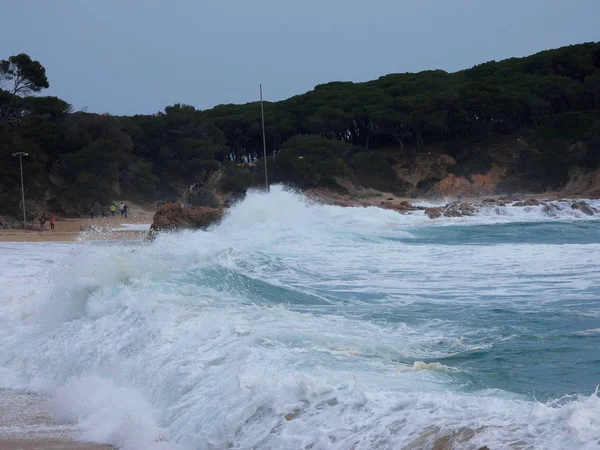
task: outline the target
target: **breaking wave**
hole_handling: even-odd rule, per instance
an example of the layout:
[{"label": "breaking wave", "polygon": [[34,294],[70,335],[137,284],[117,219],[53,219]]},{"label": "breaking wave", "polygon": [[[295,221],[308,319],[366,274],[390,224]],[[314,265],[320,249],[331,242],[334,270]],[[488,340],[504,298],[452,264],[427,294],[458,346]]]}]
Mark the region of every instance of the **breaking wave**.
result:
[{"label": "breaking wave", "polygon": [[[276,187],[268,194],[253,193],[231,211],[221,224],[208,231],[160,235],[152,244],[106,244],[92,243],[32,245],[2,244],[0,314],[0,387],[40,392],[52,397],[52,412],[58,420],[76,421],[79,439],[112,444],[126,449],[321,448],[343,449],[432,448],[445,442],[475,448],[596,448],[600,439],[600,400],[595,390],[599,362],[584,356],[594,349],[598,308],[600,248],[594,234],[573,233],[573,245],[559,247],[546,241],[524,244],[516,238],[496,242],[498,232],[476,247],[467,245],[479,231],[472,224],[548,221],[542,210],[506,206],[504,212],[481,210],[476,217],[442,220],[449,227],[444,239],[455,244],[442,246],[435,242],[438,227],[420,211],[406,215],[375,208],[343,208],[314,204],[297,194]],[[590,220],[566,209],[560,220]],[[13,262],[27,260],[27,270],[13,267]],[[557,371],[552,368],[565,359],[571,364]]]}]

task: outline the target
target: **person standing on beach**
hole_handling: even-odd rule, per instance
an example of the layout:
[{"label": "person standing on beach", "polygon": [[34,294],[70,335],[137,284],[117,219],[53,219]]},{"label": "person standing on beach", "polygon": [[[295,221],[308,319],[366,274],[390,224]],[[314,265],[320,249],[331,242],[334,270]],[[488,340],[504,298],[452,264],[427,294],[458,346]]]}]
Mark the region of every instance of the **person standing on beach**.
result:
[{"label": "person standing on beach", "polygon": [[124,218],[127,218],[129,208],[127,204],[124,204],[123,209],[123,214]]},{"label": "person standing on beach", "polygon": [[110,208],[109,208],[111,216],[115,216],[116,207],[115,207],[114,203],[111,203]]},{"label": "person standing on beach", "polygon": [[123,218],[125,213],[124,207],[125,208],[124,202],[121,202],[119,208],[121,214]]},{"label": "person standing on beach", "polygon": [[56,220],[54,216],[51,216],[49,220],[50,224],[51,231],[55,231],[55,222]]},{"label": "person standing on beach", "polygon": [[92,206],[89,211],[91,221],[92,219],[93,221],[94,215],[94,207]]},{"label": "person standing on beach", "polygon": [[462,197],[460,193],[459,192],[457,196],[458,202],[458,203],[462,203],[461,202]]}]

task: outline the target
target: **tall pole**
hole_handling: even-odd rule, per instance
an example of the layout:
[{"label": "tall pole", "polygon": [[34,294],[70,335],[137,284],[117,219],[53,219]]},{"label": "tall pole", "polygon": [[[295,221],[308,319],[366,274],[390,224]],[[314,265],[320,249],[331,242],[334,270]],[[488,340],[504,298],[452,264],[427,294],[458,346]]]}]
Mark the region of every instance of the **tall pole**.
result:
[{"label": "tall pole", "polygon": [[266,145],[265,132],[264,117],[264,113],[262,93],[262,84],[259,85],[260,91],[261,114],[262,124],[263,149],[264,168],[265,172],[265,186],[268,191],[269,186],[268,183],[267,166]]},{"label": "tall pole", "polygon": [[21,185],[22,191],[22,199],[23,219],[23,223],[24,231],[26,228],[26,210],[25,206],[24,185],[23,177],[22,158],[24,156],[28,156],[28,153],[22,152],[16,152],[18,153],[13,153],[13,156],[19,156],[20,164]]}]

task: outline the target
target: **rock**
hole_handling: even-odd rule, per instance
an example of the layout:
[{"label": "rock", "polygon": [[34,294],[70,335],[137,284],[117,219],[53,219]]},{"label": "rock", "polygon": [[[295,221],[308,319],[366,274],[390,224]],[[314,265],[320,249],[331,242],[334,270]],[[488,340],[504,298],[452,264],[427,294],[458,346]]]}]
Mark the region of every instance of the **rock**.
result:
[{"label": "rock", "polygon": [[429,208],[425,210],[425,214],[431,219],[435,219],[441,217],[442,213],[443,207],[438,207],[436,208]]},{"label": "rock", "polygon": [[286,421],[290,421],[295,419],[299,416],[302,411],[298,408],[295,408],[292,412],[285,414],[284,417]]},{"label": "rock", "polygon": [[466,178],[461,176],[457,176],[453,174],[448,174],[439,180],[439,182],[429,188],[429,194],[435,192],[440,196],[453,196],[459,193],[465,196],[472,197],[491,194],[496,190],[500,175],[495,168],[484,174],[473,174]]},{"label": "rock", "polygon": [[477,209],[475,206],[469,203],[450,203],[444,207],[440,207],[430,208],[425,209],[425,213],[430,219],[434,219],[438,218],[442,216],[447,217],[459,217],[472,216],[476,213]]},{"label": "rock", "polygon": [[584,201],[573,201],[570,208],[578,210],[582,212],[587,215],[592,216],[597,213],[600,212],[594,208],[590,206]]},{"label": "rock", "polygon": [[491,198],[487,198],[483,200],[482,201],[481,203],[493,204],[497,204],[499,202],[495,199]]},{"label": "rock", "polygon": [[472,204],[468,203],[453,203],[446,205],[442,213],[446,217],[455,217],[472,216],[476,212],[476,208]]},{"label": "rock", "polygon": [[504,206],[505,206],[506,202],[491,198],[487,198],[483,200],[476,206],[481,207]]},{"label": "rock", "polygon": [[504,196],[499,198],[498,201],[506,203],[510,203],[519,201],[520,199],[517,197],[513,195],[507,195],[509,196]]},{"label": "rock", "polygon": [[470,204],[462,204],[457,208],[463,215],[464,216],[472,216],[476,211],[476,209]]},{"label": "rock", "polygon": [[445,217],[462,217],[463,215],[461,211],[454,209],[451,209],[444,211],[443,214]]},{"label": "rock", "polygon": [[554,217],[556,217],[561,209],[560,207],[553,203],[547,203],[542,209],[543,212],[547,215]]},{"label": "rock", "polygon": [[538,206],[542,204],[541,203],[540,201],[534,198],[530,199],[528,199],[524,201],[517,201],[517,202],[513,204],[513,206],[520,207],[534,206]]},{"label": "rock", "polygon": [[160,206],[154,216],[150,231],[150,237],[161,231],[175,231],[185,229],[205,229],[214,224],[219,222],[223,216],[223,210],[201,206],[193,206],[183,207],[176,204],[171,203]]},{"label": "rock", "polygon": [[[397,203],[393,203],[385,201],[381,201],[379,205],[380,208],[393,210],[403,214],[413,211],[424,210],[424,207],[413,206],[413,205],[406,201],[402,201]],[[367,206],[369,205],[364,205]]]}]

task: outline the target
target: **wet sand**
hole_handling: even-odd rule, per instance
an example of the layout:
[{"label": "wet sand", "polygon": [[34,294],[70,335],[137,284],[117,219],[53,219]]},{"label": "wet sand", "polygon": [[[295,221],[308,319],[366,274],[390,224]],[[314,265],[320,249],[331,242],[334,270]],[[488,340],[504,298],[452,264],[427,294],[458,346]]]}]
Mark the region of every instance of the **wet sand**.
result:
[{"label": "wet sand", "polygon": [[100,444],[80,442],[73,439],[77,432],[77,425],[73,423],[53,420],[49,412],[49,404],[48,399],[40,395],[21,391],[0,390],[0,450],[113,450],[112,446]]},{"label": "wet sand", "polygon": [[114,447],[98,444],[78,442],[68,440],[48,439],[35,440],[23,439],[4,439],[0,438],[0,449],[5,450],[112,450]]}]

